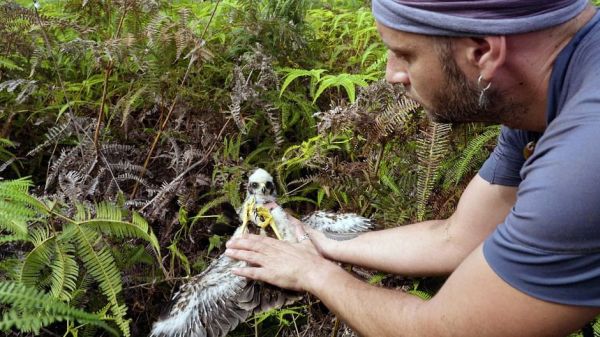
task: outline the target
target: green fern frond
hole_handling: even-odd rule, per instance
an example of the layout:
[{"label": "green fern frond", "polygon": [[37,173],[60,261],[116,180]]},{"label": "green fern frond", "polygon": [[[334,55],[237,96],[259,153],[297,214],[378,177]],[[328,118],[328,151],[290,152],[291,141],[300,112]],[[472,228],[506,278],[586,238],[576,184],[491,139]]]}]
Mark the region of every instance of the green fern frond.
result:
[{"label": "green fern frond", "polygon": [[195,216],[191,218],[192,221],[190,227],[194,225],[198,220],[202,219],[207,212],[211,209],[215,207],[224,203],[228,202],[230,198],[226,195],[222,195],[210,200],[210,201],[203,205],[202,207]]},{"label": "green fern frond", "polygon": [[25,239],[28,232],[28,222],[38,220],[41,213],[44,213],[44,208],[42,204],[34,198],[30,196],[27,192],[31,184],[31,180],[22,177],[21,179],[8,181],[0,181],[0,228],[11,232],[15,237]]},{"label": "green fern frond", "polygon": [[11,306],[11,309],[4,313],[0,321],[0,331],[7,331],[14,327],[23,331],[32,331],[37,334],[41,327],[51,324],[58,321],[71,320],[76,320],[82,323],[95,325],[101,327],[113,335],[120,336],[115,330],[103,321],[104,317],[74,308],[43,292],[34,288],[15,282],[0,282],[0,303]]},{"label": "green fern frond", "polygon": [[444,188],[448,188],[452,185],[456,186],[462,179],[465,175],[472,171],[481,164],[482,158],[486,158],[489,152],[485,149],[485,145],[497,138],[500,133],[500,126],[494,125],[486,128],[483,133],[471,139],[466,147],[462,152],[459,159],[446,174],[444,185]]},{"label": "green fern frond", "polygon": [[319,86],[313,98],[313,104],[325,90],[332,87],[338,87],[342,86],[345,90],[351,103],[354,103],[356,99],[356,86],[364,87],[368,85],[367,80],[372,81],[378,80],[371,75],[355,74],[351,74],[344,73],[336,75],[327,75],[322,78],[319,82]]},{"label": "green fern frond", "polygon": [[310,77],[310,84],[309,88],[310,94],[313,98],[316,91],[316,87],[317,83],[321,80],[321,74],[327,70],[323,69],[315,69],[307,70],[303,69],[284,68],[277,71],[283,73],[287,73],[281,88],[279,96],[283,94],[288,86],[295,80],[300,77]]},{"label": "green fern frond", "polygon": [[[56,237],[46,233],[45,238],[40,236],[39,238],[33,240],[35,247],[27,254],[21,267],[20,280],[24,285],[33,287],[36,286],[41,279],[42,272],[51,264],[55,253],[56,241]],[[42,231],[38,231],[38,233],[42,233]]]},{"label": "green fern frond", "polygon": [[379,179],[383,185],[389,188],[394,194],[399,196],[404,194],[403,192],[396,182],[396,181],[392,174],[390,167],[383,162],[382,161],[382,165],[380,165],[378,173]]},{"label": "green fern frond", "polygon": [[23,236],[15,235],[4,235],[0,236],[0,245],[7,243],[9,243],[23,241]]},{"label": "green fern frond", "polygon": [[76,280],[79,272],[79,268],[73,254],[75,250],[72,244],[68,242],[57,242],[55,235],[51,236],[47,230],[40,230],[40,228],[35,228],[30,235],[31,241],[36,246],[26,256],[20,269],[19,278],[24,285],[32,287],[37,286],[41,286],[41,282],[46,281],[43,276],[48,269],[50,274],[48,279],[50,292],[54,297],[66,302],[70,302],[73,291],[76,287]]},{"label": "green fern frond", "polygon": [[3,68],[9,70],[17,70],[21,71],[24,69],[20,67],[14,62],[10,59],[3,56],[0,56],[0,68]]},{"label": "green fern frond", "polygon": [[303,168],[319,168],[329,153],[347,148],[352,136],[348,134],[341,134],[337,135],[329,134],[325,136],[318,135],[302,142],[300,145],[295,145],[288,147],[281,158],[281,162],[276,169],[278,179],[277,181],[282,191],[286,191],[286,187],[283,183],[289,174]]},{"label": "green fern frond", "polygon": [[51,271],[50,280],[51,278],[51,294],[55,297],[66,302],[69,302],[76,287],[76,283],[79,272],[79,267],[74,257],[75,247],[69,243],[56,244],[55,258],[50,265]]},{"label": "green fern frond", "polygon": [[98,250],[95,248],[101,239],[99,235],[94,231],[83,226],[75,225],[70,225],[73,229],[75,233],[75,238],[79,254],[87,270],[98,283],[101,291],[107,298],[111,306],[111,310],[115,322],[125,336],[130,336],[129,321],[125,319],[127,306],[119,304],[119,300],[122,289],[122,283],[121,276],[116,264],[113,256],[108,248],[104,246]]},{"label": "green fern frond", "polygon": [[434,185],[435,179],[438,173],[442,160],[447,152],[451,125],[432,122],[426,131],[422,131],[422,137],[418,140],[417,147],[417,152],[419,172],[419,176],[417,184],[417,220],[421,221],[425,218],[426,206]]},{"label": "green fern frond", "polygon": [[0,274],[7,279],[18,279],[20,270],[20,267],[22,263],[21,259],[17,258],[5,258],[0,261]]},{"label": "green fern frond", "polygon": [[146,220],[136,212],[132,212],[131,221],[124,220],[124,216],[122,210],[117,206],[107,203],[100,203],[96,208],[96,217],[89,219],[84,217],[89,217],[89,212],[81,212],[81,220],[77,222],[77,225],[94,230],[105,235],[112,236],[119,238],[140,238],[150,243],[160,258],[160,246],[157,238],[149,226]]}]

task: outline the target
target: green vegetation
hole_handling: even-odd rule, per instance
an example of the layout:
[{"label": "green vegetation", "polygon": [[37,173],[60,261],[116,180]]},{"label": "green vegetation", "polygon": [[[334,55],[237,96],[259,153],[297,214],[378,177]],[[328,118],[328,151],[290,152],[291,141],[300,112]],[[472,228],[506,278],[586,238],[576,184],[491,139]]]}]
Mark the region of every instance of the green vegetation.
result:
[{"label": "green vegetation", "polygon": [[[222,244],[238,223],[234,210],[241,205],[247,173],[254,167],[264,167],[276,176],[282,204],[301,214],[316,208],[359,213],[374,219],[386,228],[428,218],[448,216],[466,183],[490,151],[499,128],[470,125],[455,128],[428,122],[421,108],[402,97],[401,90],[382,82],[387,53],[377,34],[366,0],[322,0],[104,1],[78,0],[0,1],[0,125],[0,312],[0,329],[49,336],[90,336],[101,335],[144,336],[183,277],[200,272],[223,248]],[[267,312],[237,329],[231,336],[275,335],[283,331],[340,329],[323,307],[310,300],[300,306]],[[371,282],[384,285],[398,284],[399,279],[376,273]],[[424,298],[424,292],[409,281],[405,286]]]}]

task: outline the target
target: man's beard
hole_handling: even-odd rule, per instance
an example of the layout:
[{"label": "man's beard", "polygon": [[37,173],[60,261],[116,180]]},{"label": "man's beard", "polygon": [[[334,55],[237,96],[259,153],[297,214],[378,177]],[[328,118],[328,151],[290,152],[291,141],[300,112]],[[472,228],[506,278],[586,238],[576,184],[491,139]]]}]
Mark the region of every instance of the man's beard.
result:
[{"label": "man's beard", "polygon": [[482,90],[475,82],[470,82],[460,69],[452,54],[450,46],[442,42],[443,46],[439,47],[440,60],[445,80],[441,89],[434,93],[432,101],[427,109],[428,115],[433,121],[443,123],[484,122],[511,124],[515,124],[523,114],[525,109],[511,100],[508,96],[503,94],[492,85],[484,94],[484,105],[479,103]]}]

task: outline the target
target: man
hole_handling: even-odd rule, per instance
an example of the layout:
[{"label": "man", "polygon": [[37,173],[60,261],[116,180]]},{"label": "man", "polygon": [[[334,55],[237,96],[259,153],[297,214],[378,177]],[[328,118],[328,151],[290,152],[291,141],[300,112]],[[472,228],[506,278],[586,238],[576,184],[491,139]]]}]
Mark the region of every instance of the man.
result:
[{"label": "man", "polygon": [[[254,236],[229,242],[227,255],[248,261],[256,267],[240,269],[236,273],[284,287],[312,292],[362,336],[566,336],[600,313],[600,179],[600,67],[600,14],[585,0],[541,1],[537,0],[425,1],[373,0],[373,10],[381,37],[389,49],[386,77],[389,82],[404,84],[408,94],[424,106],[434,120],[455,122],[474,121],[501,122],[504,126],[494,152],[465,190],[453,215],[447,220],[431,221],[363,235],[351,241],[335,242],[311,232],[311,239],[294,244]],[[404,275],[434,275],[452,273],[437,295],[428,302],[403,293],[370,286],[354,278],[328,259],[342,261]]]}]

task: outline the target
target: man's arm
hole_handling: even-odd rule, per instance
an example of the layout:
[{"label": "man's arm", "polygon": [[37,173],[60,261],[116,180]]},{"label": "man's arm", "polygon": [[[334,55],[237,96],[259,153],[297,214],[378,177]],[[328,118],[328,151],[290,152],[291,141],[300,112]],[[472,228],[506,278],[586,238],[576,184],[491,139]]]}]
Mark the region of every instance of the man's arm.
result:
[{"label": "man's arm", "polygon": [[327,258],[402,275],[427,275],[448,274],[454,270],[470,252],[482,242],[504,219],[516,201],[516,187],[510,187],[490,184],[477,174],[462,194],[456,210],[449,219],[428,221],[381,231],[370,232],[348,241],[332,241],[316,232],[311,233],[320,252]]},{"label": "man's arm", "polygon": [[405,336],[417,337],[422,336],[485,336],[489,337],[520,336],[542,337],[549,336],[564,336],[580,327],[599,313],[600,309],[561,305],[535,299],[513,288],[496,275],[484,259],[481,245],[466,258],[431,301],[423,301],[416,297],[397,291],[375,287],[358,280],[335,264],[321,257],[309,242],[294,244],[258,236],[229,241],[227,256],[248,261],[255,266],[236,270],[236,274],[260,280],[283,287],[311,292],[362,336],[368,337]]}]

